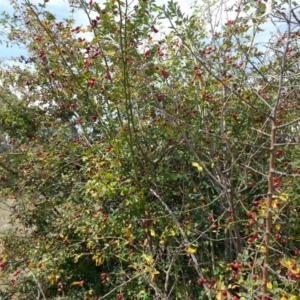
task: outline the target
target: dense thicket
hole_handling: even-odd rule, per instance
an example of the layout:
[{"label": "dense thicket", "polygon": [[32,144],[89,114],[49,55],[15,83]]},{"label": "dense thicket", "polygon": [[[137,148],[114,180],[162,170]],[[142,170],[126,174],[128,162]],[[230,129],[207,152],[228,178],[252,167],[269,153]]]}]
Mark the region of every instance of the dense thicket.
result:
[{"label": "dense thicket", "polygon": [[[124,1],[107,1],[101,5],[95,1],[73,0],[70,7],[88,18],[89,25],[85,26],[72,19],[58,20],[48,8],[48,0],[36,6],[27,0],[11,2],[15,14],[3,16],[2,24],[11,44],[24,46],[28,54],[15,59],[15,63],[1,66],[0,147],[0,196],[14,199],[11,218],[17,228],[4,236],[0,266],[4,287],[0,293],[4,299],[219,299],[298,299],[300,271],[299,248],[299,130],[299,57],[300,19],[296,3],[276,1],[272,15],[264,17],[265,3],[260,1],[240,2],[226,9],[224,2],[213,4],[205,0],[187,17],[172,0],[167,6],[159,6],[150,0],[131,3]],[[261,29],[272,22],[275,34]],[[226,10],[231,17],[224,18]],[[215,25],[217,18],[222,24]]]}]

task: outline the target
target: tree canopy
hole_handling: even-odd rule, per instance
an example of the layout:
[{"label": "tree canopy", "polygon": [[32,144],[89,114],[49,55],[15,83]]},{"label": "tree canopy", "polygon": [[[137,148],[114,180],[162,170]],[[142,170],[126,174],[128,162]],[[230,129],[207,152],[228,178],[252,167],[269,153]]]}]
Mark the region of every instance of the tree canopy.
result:
[{"label": "tree canopy", "polygon": [[[204,0],[194,6],[190,15],[184,13],[176,2],[170,1],[164,6],[153,0],[128,1],[110,0],[104,2],[77,0],[69,1],[70,9],[88,19],[90,24],[84,25],[72,17],[61,20],[48,8],[50,0],[35,4],[28,0],[11,0],[14,14],[4,13],[1,24],[11,47],[22,47],[27,53],[0,64],[0,197],[13,199],[11,222],[16,226],[2,237],[0,263],[2,288],[0,294],[3,299],[119,299],[210,299],[263,299],[300,300],[299,176],[300,172],[299,143],[299,61],[300,17],[297,3],[289,1],[237,1],[230,6],[224,2]],[[270,2],[274,6],[271,14],[264,14]]]}]

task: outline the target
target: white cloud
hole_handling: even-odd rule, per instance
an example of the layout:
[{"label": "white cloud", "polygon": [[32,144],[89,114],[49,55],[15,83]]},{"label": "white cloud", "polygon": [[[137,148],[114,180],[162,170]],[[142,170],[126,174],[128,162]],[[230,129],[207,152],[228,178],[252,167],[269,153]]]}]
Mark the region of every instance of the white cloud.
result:
[{"label": "white cloud", "polygon": [[[212,13],[214,21],[218,22],[218,28],[223,22],[223,24],[229,19],[235,19],[237,13],[233,11],[234,12],[225,13],[225,8],[231,6],[237,0],[219,0],[215,6],[216,7],[221,5],[222,10],[214,9]],[[47,3],[46,9],[52,12],[56,16],[58,20],[68,17],[70,14],[70,9],[69,0],[49,0]],[[192,11],[191,7],[196,1],[200,7],[201,0],[173,0],[178,3],[184,13],[190,14]],[[87,17],[82,12],[74,11],[73,17],[75,20],[76,26],[86,26],[89,22]],[[12,7],[9,0],[0,0],[0,11],[2,10],[12,13]],[[271,26],[271,22],[264,23],[265,32],[259,34],[260,38],[263,36],[263,40],[267,40],[266,37],[270,35],[270,31],[275,28]],[[0,57],[9,54],[14,54],[18,53],[18,48],[13,49],[13,52],[8,53],[11,50],[4,49],[3,45],[0,44],[0,48],[1,52]],[[168,0],[156,0],[156,4],[162,5],[163,4],[167,4]],[[33,4],[37,5],[44,2],[44,0],[30,0]],[[165,20],[162,26],[167,28],[169,25]],[[104,0],[94,0],[100,4],[104,2]],[[24,0],[17,0],[19,3]],[[20,49],[19,53],[21,53]],[[1,35],[0,38],[1,41]]]}]

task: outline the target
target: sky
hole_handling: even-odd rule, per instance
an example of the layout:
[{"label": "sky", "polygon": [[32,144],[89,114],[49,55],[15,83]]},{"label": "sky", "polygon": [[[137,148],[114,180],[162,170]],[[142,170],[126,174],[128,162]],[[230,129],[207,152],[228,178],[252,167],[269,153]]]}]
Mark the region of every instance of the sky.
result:
[{"label": "sky", "polygon": [[[51,11],[58,19],[62,19],[69,16],[69,0],[48,0],[47,6],[47,10]],[[12,48],[7,48],[5,43],[1,43],[3,40],[3,36],[0,35],[0,58],[6,58],[12,56],[20,56],[26,54],[25,50],[23,50],[15,46]],[[192,12],[190,8],[195,1],[196,0],[175,0],[180,6],[182,11],[188,14]],[[0,0],[0,12],[5,11],[12,14],[13,10],[10,3],[10,0]],[[78,13],[73,16],[76,21],[79,25],[85,25],[88,23],[87,18]],[[266,30],[265,32],[260,34],[262,40],[266,38],[265,34],[269,36],[271,28],[269,23],[264,26]],[[156,0],[156,4],[166,4],[169,0]],[[45,0],[30,0],[32,3],[37,4],[42,2]],[[105,0],[95,0],[100,4]],[[233,2],[235,0],[228,0]]]},{"label": "sky", "polygon": [[[47,10],[51,11],[58,19],[62,19],[69,16],[69,0],[48,0],[47,6]],[[25,53],[25,51],[17,47],[7,48],[6,44],[3,40],[3,36],[0,35],[0,58],[6,58],[12,56],[19,56]],[[191,12],[190,8],[194,0],[175,0],[180,6],[183,12],[187,13]],[[13,10],[11,5],[10,0],[0,0],[0,13],[4,11],[10,14],[14,11]],[[169,0],[157,0],[156,4],[166,4]],[[43,3],[43,0],[30,0],[30,2],[34,4]],[[78,14],[74,16],[77,21],[84,18]],[[101,5],[104,1],[102,0],[96,0]],[[87,24],[87,20],[84,22],[83,20],[80,25]]]}]

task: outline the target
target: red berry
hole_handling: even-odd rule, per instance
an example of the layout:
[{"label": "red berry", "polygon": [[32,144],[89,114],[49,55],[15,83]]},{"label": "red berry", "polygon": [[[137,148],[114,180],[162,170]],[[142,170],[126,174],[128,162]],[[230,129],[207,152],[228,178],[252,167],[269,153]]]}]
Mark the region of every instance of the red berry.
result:
[{"label": "red berry", "polygon": [[255,220],[254,219],[250,219],[252,220],[249,220],[249,225],[251,225],[251,226],[255,224]]},{"label": "red berry", "polygon": [[109,153],[112,149],[111,145],[110,147],[109,145],[106,149],[106,152]]},{"label": "red berry", "polygon": [[233,220],[232,216],[231,218],[230,216],[228,219],[227,217],[226,223],[231,223]]},{"label": "red berry", "polygon": [[151,54],[152,53],[148,50],[147,50],[144,55],[146,59],[147,58],[150,58]]},{"label": "red berry", "polygon": [[233,265],[234,268],[237,269],[241,268],[241,264],[237,262],[236,261]]},{"label": "red berry", "polygon": [[249,219],[253,218],[253,213],[249,211],[246,213],[246,214],[248,218],[251,218]]},{"label": "red berry", "polygon": [[218,225],[216,224],[212,224],[211,228],[213,229],[217,229],[218,227]]},{"label": "red berry", "polygon": [[117,294],[116,296],[118,300],[124,299],[123,298],[122,294],[118,293]]},{"label": "red berry", "polygon": [[158,31],[153,24],[151,27],[151,29],[154,33],[158,33]]},{"label": "red berry", "polygon": [[90,79],[88,82],[89,87],[92,88],[94,87],[95,83],[95,79]]},{"label": "red berry", "polygon": [[204,284],[206,281],[207,280],[203,278],[199,278],[201,279],[198,279],[198,283],[200,284]]}]

